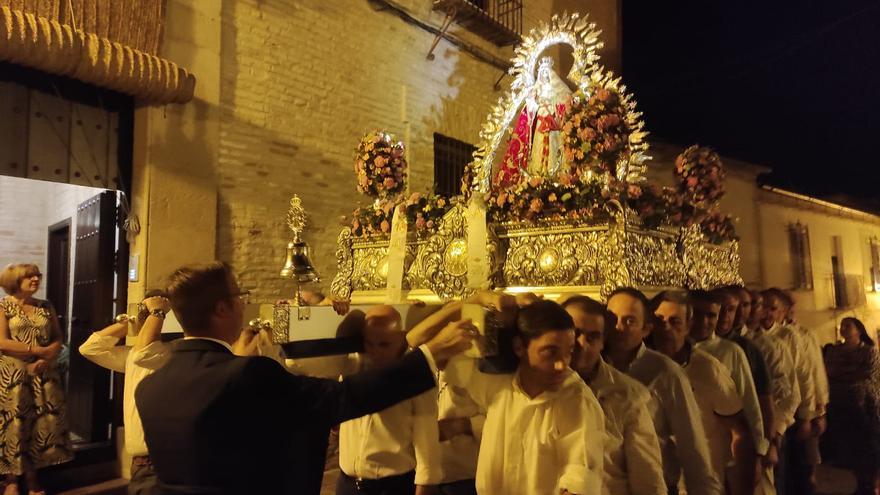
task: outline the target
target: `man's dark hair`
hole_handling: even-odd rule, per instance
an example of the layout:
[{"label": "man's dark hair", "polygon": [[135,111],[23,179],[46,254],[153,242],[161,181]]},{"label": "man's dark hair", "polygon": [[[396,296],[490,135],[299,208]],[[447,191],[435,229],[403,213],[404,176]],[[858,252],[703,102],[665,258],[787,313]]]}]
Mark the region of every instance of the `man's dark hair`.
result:
[{"label": "man's dark hair", "polygon": [[561,304],[564,309],[571,307],[576,308],[590,315],[599,316],[603,317],[604,323],[604,330],[605,334],[615,327],[617,318],[612,312],[608,311],[605,305],[587,296],[579,295],[567,299]]},{"label": "man's dark hair", "polygon": [[771,297],[776,299],[782,304],[791,309],[792,304],[792,300],[790,298],[785,292],[778,288],[773,287],[761,291],[761,295],[765,300]]},{"label": "man's dark hair", "polygon": [[651,307],[647,296],[639,290],[632,287],[627,287],[625,286],[614,289],[607,298],[606,301],[610,301],[612,297],[621,294],[634,298],[640,301],[643,307],[643,310],[645,315],[646,323],[648,322],[649,311]]},{"label": "man's dark hair", "polygon": [[689,322],[692,319],[693,313],[692,301],[688,293],[682,290],[667,290],[659,293],[652,298],[650,302],[650,312],[653,313],[657,310],[661,303],[666,302],[682,305],[686,307],[686,316]]},{"label": "man's dark hair", "polygon": [[218,302],[229,299],[234,295],[230,293],[230,284],[233,278],[230,266],[222,262],[214,262],[209,264],[191,265],[184,266],[174,271],[170,277],[167,290],[171,305],[178,320],[186,333],[207,329],[210,324],[210,318]]},{"label": "man's dark hair", "polygon": [[700,289],[690,290],[688,296],[692,304],[700,302],[718,305],[722,307],[724,302],[719,293],[712,291],[708,291]]},{"label": "man's dark hair", "polygon": [[539,300],[520,309],[517,316],[517,334],[523,339],[523,344],[527,345],[529,341],[540,336],[549,331],[574,330],[574,324],[571,317],[558,303],[547,300]]}]

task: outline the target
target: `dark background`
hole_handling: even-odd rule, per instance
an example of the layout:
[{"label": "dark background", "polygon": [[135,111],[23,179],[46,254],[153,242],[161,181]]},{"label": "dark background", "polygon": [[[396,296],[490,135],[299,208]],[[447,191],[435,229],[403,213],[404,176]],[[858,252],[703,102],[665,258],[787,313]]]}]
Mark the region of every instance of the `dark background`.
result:
[{"label": "dark background", "polygon": [[872,210],[880,210],[880,196],[875,192],[880,184],[880,117],[880,1],[832,0],[764,0],[641,1],[623,0],[623,76],[644,114],[647,129],[655,138],[681,145],[698,144],[712,146],[724,155],[773,168],[763,182]]}]

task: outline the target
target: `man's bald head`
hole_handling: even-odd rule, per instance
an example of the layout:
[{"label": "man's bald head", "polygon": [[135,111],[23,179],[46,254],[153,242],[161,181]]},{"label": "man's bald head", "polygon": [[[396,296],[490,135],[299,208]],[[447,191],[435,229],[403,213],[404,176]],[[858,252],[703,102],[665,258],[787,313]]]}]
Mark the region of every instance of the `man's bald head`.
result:
[{"label": "man's bald head", "polygon": [[364,351],[369,357],[373,365],[380,367],[388,366],[404,353],[406,346],[405,334],[400,313],[393,307],[389,305],[380,305],[372,307],[368,310],[365,317],[364,340]]},{"label": "man's bald head", "polygon": [[367,327],[380,327],[385,330],[390,331],[403,331],[402,324],[402,319],[400,314],[392,305],[379,305],[371,308],[366,312],[365,321]]}]

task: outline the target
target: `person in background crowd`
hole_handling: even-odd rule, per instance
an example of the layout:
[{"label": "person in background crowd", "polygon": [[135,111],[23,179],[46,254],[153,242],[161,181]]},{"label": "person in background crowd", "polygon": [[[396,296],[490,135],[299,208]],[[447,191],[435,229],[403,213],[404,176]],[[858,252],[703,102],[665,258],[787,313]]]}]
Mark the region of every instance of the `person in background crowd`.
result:
[{"label": "person in background crowd", "polygon": [[761,321],[762,311],[758,309],[763,307],[763,297],[760,291],[753,289],[747,289],[750,295],[751,305],[750,311],[745,321],[745,325],[739,329],[739,333],[743,336],[749,338],[750,336],[750,332],[757,330],[761,325]]},{"label": "person in background crowd", "polygon": [[[765,427],[770,444],[767,455],[762,458],[762,471],[756,495],[776,494],[775,472],[779,464],[784,432],[793,424],[795,412],[800,401],[800,394],[791,354],[785,344],[774,337],[768,336],[760,323],[756,328],[746,333],[749,340],[757,346],[764,358],[770,377],[770,388],[772,407],[772,413],[765,416]],[[743,291],[751,303],[749,312],[758,314],[759,321],[766,316],[763,306],[763,299],[759,292],[753,297],[750,291]]]},{"label": "person in background crowd", "polygon": [[0,285],[7,294],[0,301],[0,416],[0,475],[5,476],[4,495],[17,495],[22,475],[30,495],[44,494],[37,475],[39,469],[69,461],[73,456],[67,425],[67,410],[63,383],[54,362],[62,347],[62,335],[55,310],[50,303],[33,297],[39,289],[42,277],[38,267],[32,264],[10,264],[0,272]]},{"label": "person in background crowd", "polygon": [[[160,341],[160,335],[166,314],[170,311],[170,301],[159,291],[150,291],[142,303],[144,309],[136,317],[141,327],[133,347],[117,345],[120,339],[124,339],[128,332],[129,322],[127,318],[116,322],[101,330],[95,332],[78,348],[82,356],[98,365],[110,370],[125,374],[123,401],[123,411],[125,430],[125,448],[131,458],[131,478],[128,488],[128,493],[134,495],[151,495],[156,486],[156,478],[145,440],[140,416],[135,405],[134,392],[142,379],[150,374],[164,362],[170,353],[170,346]],[[156,363],[153,367],[144,367],[136,362],[152,361]]]},{"label": "person in background crowd", "polygon": [[727,493],[735,495],[753,494],[755,482],[755,451],[743,410],[743,404],[728,370],[722,363],[707,353],[694,348],[688,337],[693,312],[686,294],[681,292],[663,291],[652,299],[652,309],[659,320],[655,325],[650,339],[654,349],[668,356],[684,368],[693,388],[707,436],[713,467],[720,482],[727,487]]},{"label": "person in background crowd", "polygon": [[747,332],[746,321],[751,311],[752,301],[749,293],[743,286],[730,286],[712,291],[721,303],[718,322],[715,331],[716,335],[729,340],[740,346],[746,356],[753,380],[763,423],[762,428],[763,437],[766,442],[763,449],[757,448],[759,476],[770,446],[768,441],[772,437],[773,413],[773,401],[771,392],[770,375],[764,356],[758,346],[742,334]]},{"label": "person in background crowd", "polygon": [[700,411],[691,386],[683,370],[671,359],[646,347],[643,340],[651,334],[654,320],[648,312],[649,303],[643,293],[635,289],[626,287],[614,290],[608,298],[607,308],[616,318],[617,325],[607,338],[605,356],[614,367],[639,381],[648,388],[652,395],[651,410],[654,424],[660,443],[666,485],[669,493],[678,493],[679,473],[683,472],[687,493],[694,495],[723,493],[723,489],[712,469],[706,437],[700,415]]},{"label": "person in background crowd", "polygon": [[476,495],[476,471],[483,428],[486,420],[486,413],[470,396],[466,388],[449,384],[441,371],[440,388],[438,403],[438,423],[440,434],[440,447],[442,459],[442,481],[438,488],[438,492],[443,495]]},{"label": "person in background crowd", "polygon": [[795,301],[789,292],[783,291],[784,304],[787,308],[784,324],[793,329],[798,333],[805,345],[807,360],[810,367],[812,380],[815,392],[815,400],[812,410],[811,428],[808,436],[799,440],[791,449],[791,460],[789,474],[789,483],[795,493],[811,494],[814,490],[816,483],[815,474],[816,468],[821,462],[819,447],[819,440],[826,428],[826,412],[829,399],[829,385],[819,342],[814,332],[799,324],[795,317]]},{"label": "person in background crowd", "polygon": [[575,296],[563,301],[563,306],[572,318],[577,334],[577,350],[572,360],[572,368],[578,372],[595,394],[605,415],[604,472],[603,495],[665,495],[667,490],[664,478],[659,443],[649,411],[651,398],[649,391],[642,384],[606,363],[601,356],[606,335],[613,330],[616,320],[602,304],[585,296]]},{"label": "person in background crowd", "polygon": [[[142,380],[135,393],[151,458],[158,477],[159,493],[240,494],[244,493],[319,494],[329,431],[334,424],[387,408],[436,387],[436,364],[444,365],[449,358],[469,347],[476,331],[462,321],[445,326],[435,337],[387,368],[356,374],[339,381],[290,375],[277,361],[263,357],[241,357],[233,355],[231,345],[242,331],[245,292],[240,289],[228,264],[216,263],[180,267],[172,274],[168,290],[171,305],[185,333],[162,368]],[[251,422],[254,412],[283,414],[284,421]]]},{"label": "person in background crowd", "polygon": [[[715,332],[723,301],[717,294],[697,290],[690,292],[690,300],[693,311],[693,317],[691,321],[690,337],[695,343],[695,348],[708,353],[720,361],[728,370],[742,401],[755,451],[752,457],[756,462],[752,464],[753,481],[749,489],[753,489],[759,473],[757,459],[766,454],[770,444],[764,435],[764,423],[754,381],[746,355],[740,346],[729,340],[720,338]],[[739,476],[733,479],[737,482],[745,479]]]},{"label": "person in background crowd", "polygon": [[[448,383],[467,389],[469,395],[486,413],[479,455],[476,480],[478,493],[515,495],[562,494],[597,494],[602,492],[604,419],[600,404],[581,378],[568,367],[575,347],[574,325],[568,314],[556,302],[539,300],[517,311],[514,297],[492,293],[480,293],[469,302],[493,307],[502,313],[502,319],[516,315],[516,330],[513,349],[520,362],[515,374],[485,374],[478,369],[477,360],[463,355],[451,360],[444,371]],[[416,345],[432,335],[448,321],[459,317],[462,303],[451,303],[416,326],[407,336],[410,345]]]},{"label": "person in background crowd", "polygon": [[[337,495],[355,495],[363,490],[371,493],[418,494],[431,493],[442,478],[437,405],[437,389],[432,389],[382,411],[344,422],[339,427],[339,461],[341,472],[336,488]],[[331,359],[337,363],[336,376],[344,376],[370,369],[385,369],[399,362],[406,352],[407,344],[400,314],[391,306],[381,305],[370,308],[365,314],[362,327],[358,333],[362,336],[364,352],[350,354],[341,358],[336,356],[295,360],[306,373],[309,367]],[[319,366],[322,371],[328,366]]]},{"label": "person in background crowd", "polygon": [[853,470],[857,479],[857,495],[875,495],[880,492],[880,360],[875,343],[870,339],[863,323],[855,318],[844,318],[841,322],[839,332],[841,341],[833,345],[827,345],[823,351],[830,385],[830,399],[827,412],[828,420],[827,434],[822,438],[823,454],[827,461],[834,465]]},{"label": "person in background crowd", "polygon": [[779,493],[790,493],[789,478],[791,446],[797,445],[812,434],[811,420],[815,417],[815,389],[812,371],[808,358],[808,350],[802,337],[793,329],[783,324],[788,310],[784,293],[775,287],[761,291],[762,305],[761,327],[766,335],[782,343],[789,350],[792,360],[800,399],[795,413],[794,424],[788,428],[784,436],[783,447],[780,451],[780,462],[776,470],[776,488]]}]

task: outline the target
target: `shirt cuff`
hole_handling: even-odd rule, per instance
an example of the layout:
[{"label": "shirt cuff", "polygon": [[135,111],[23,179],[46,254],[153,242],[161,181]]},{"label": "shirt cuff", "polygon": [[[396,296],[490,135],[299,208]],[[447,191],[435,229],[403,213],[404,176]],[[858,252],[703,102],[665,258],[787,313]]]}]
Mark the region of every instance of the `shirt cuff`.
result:
[{"label": "shirt cuff", "polygon": [[566,466],[559,481],[559,490],[566,490],[570,493],[580,495],[584,495],[596,493],[601,493],[601,486],[602,488],[601,478],[594,473],[586,466]]},{"label": "shirt cuff", "polygon": [[764,456],[768,453],[770,442],[762,435],[756,445],[755,444],[756,452],[759,456]]},{"label": "shirt cuff", "polygon": [[434,376],[436,382],[439,371],[433,356],[426,344],[421,344],[418,348],[423,353],[433,376]]}]

